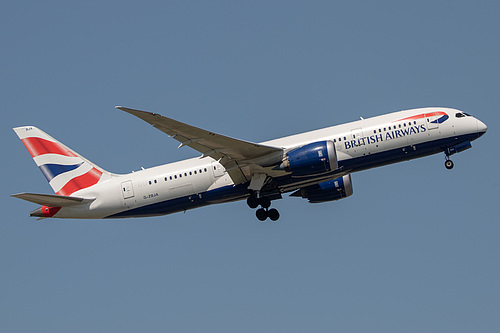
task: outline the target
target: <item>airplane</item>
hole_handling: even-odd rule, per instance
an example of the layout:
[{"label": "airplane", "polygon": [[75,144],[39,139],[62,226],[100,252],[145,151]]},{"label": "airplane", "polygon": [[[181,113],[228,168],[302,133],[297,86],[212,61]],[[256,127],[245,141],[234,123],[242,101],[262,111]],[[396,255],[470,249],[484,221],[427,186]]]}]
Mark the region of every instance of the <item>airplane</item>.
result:
[{"label": "airplane", "polygon": [[449,156],[471,148],[471,142],[486,133],[487,127],[483,122],[460,110],[441,107],[430,107],[405,110],[334,126],[258,143],[236,139],[192,126],[158,114],[117,106],[116,108],[140,118],[179,142],[179,147],[188,146],[199,152],[202,156],[124,174],[114,174],[103,169],[34,126],[13,128],[56,194],[18,193],[13,196],[42,206],[29,214],[34,218],[100,219],[160,216],[214,204],[245,200],[260,221],[277,221],[281,214],[274,208],[270,208],[272,201],[282,198],[285,193],[316,203],[331,202],[353,195],[351,173],[444,152],[446,169],[452,169],[454,165]]}]

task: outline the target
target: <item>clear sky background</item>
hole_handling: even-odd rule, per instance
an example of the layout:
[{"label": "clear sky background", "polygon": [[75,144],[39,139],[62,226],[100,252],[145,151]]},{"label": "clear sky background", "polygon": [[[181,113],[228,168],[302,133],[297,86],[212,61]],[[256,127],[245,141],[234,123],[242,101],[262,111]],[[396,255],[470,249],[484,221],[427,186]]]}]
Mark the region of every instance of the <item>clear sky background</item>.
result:
[{"label": "clear sky background", "polygon": [[[496,1],[7,1],[0,3],[1,68],[0,87],[2,171],[0,241],[0,332],[497,332],[500,325],[500,249],[498,128],[500,97],[500,4]],[[301,198],[285,198],[272,204],[282,213],[279,223],[259,223],[244,201],[154,218],[120,220],[46,220],[38,222],[27,214],[38,206],[8,196],[20,192],[52,193],[50,187],[11,128],[27,124],[39,127],[108,171],[123,173],[200,155],[188,147],[177,150],[178,143],[135,117],[113,108],[116,104],[155,112],[223,134],[257,142],[404,109],[429,106],[455,107],[472,114],[489,126],[488,134],[472,144],[474,148],[454,156],[455,168],[451,171],[444,169],[444,154],[353,174],[354,195],[341,201],[314,205]]]}]

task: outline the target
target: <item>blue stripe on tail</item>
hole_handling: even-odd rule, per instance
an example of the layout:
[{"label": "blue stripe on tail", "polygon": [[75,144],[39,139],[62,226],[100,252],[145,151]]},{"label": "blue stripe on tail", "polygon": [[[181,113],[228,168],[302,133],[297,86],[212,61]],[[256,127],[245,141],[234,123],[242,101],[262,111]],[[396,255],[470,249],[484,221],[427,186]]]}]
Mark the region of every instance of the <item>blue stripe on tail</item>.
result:
[{"label": "blue stripe on tail", "polygon": [[83,162],[78,164],[72,165],[49,164],[47,164],[39,166],[39,167],[41,171],[49,182],[54,178],[59,175],[73,170],[77,168],[83,164]]}]

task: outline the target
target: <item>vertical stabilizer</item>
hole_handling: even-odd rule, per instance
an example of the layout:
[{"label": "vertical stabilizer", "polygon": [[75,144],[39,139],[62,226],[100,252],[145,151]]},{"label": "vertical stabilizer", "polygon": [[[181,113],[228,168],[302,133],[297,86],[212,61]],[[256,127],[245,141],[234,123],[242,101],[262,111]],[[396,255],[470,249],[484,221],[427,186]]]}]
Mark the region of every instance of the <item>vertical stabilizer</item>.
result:
[{"label": "vertical stabilizer", "polygon": [[69,196],[78,191],[93,186],[98,183],[110,179],[112,175],[108,172],[99,167],[37,128],[32,126],[16,127],[14,130],[21,140],[57,195]]}]

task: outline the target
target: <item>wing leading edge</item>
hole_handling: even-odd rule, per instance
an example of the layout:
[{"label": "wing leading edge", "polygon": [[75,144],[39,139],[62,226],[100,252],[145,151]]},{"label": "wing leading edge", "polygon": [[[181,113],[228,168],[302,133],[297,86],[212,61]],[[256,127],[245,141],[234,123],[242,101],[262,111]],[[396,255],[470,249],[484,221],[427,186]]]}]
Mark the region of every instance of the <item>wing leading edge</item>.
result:
[{"label": "wing leading edge", "polygon": [[195,127],[155,113],[143,111],[117,106],[116,108],[131,114],[147,122],[181,143],[179,147],[188,146],[202,153],[202,158],[208,156],[220,162],[227,170],[236,185],[250,180],[254,173],[271,173],[272,168],[266,168],[281,162],[283,155],[283,148],[268,146],[241,140],[233,138]]}]

